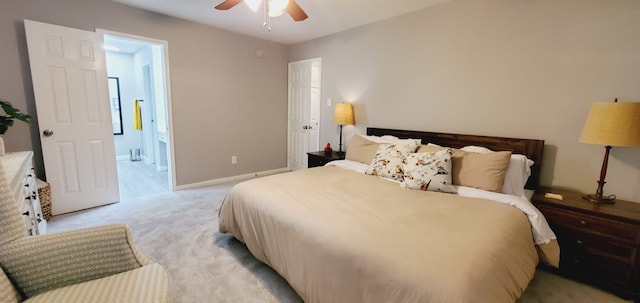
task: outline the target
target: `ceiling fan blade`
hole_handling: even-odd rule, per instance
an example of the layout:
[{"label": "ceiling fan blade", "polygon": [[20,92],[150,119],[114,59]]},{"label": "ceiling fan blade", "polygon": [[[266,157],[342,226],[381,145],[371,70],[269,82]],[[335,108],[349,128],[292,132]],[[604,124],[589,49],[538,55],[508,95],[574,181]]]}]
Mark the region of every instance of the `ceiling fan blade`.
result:
[{"label": "ceiling fan blade", "polygon": [[226,0],[224,1],[216,6],[215,5],[215,9],[222,10],[227,10],[233,7],[242,2],[242,0]]},{"label": "ceiling fan blade", "polygon": [[290,0],[288,5],[286,8],[287,13],[296,21],[302,21],[308,18],[308,16],[301,7],[297,4],[295,0]]}]

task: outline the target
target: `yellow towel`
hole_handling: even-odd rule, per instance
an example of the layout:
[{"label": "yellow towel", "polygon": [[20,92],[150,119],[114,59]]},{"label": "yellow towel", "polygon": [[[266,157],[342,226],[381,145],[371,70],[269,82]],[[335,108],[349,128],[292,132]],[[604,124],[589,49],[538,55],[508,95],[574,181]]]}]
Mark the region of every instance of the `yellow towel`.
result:
[{"label": "yellow towel", "polygon": [[133,121],[133,128],[140,131],[142,130],[142,126],[141,109],[139,105],[139,101],[136,99],[133,104],[134,108],[133,110],[134,114]]}]

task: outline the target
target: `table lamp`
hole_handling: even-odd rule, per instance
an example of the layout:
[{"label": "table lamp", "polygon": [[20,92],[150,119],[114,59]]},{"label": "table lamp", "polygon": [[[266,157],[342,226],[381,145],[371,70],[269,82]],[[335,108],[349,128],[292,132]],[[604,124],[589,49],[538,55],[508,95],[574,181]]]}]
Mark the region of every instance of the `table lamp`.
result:
[{"label": "table lamp", "polygon": [[342,129],[344,125],[355,125],[354,117],[354,113],[352,104],[344,103],[338,103],[335,107],[333,119],[333,123],[340,125],[340,138],[339,149],[338,153],[343,155],[342,146]]},{"label": "table lamp", "polygon": [[615,203],[616,195],[603,196],[603,190],[607,169],[609,153],[612,146],[629,147],[640,146],[640,102],[617,102],[617,97],[614,102],[602,103],[593,103],[586,121],[581,135],[579,141],[582,143],[605,145],[605,152],[597,189],[595,194],[587,195],[582,198],[595,203],[604,203],[611,204]]}]

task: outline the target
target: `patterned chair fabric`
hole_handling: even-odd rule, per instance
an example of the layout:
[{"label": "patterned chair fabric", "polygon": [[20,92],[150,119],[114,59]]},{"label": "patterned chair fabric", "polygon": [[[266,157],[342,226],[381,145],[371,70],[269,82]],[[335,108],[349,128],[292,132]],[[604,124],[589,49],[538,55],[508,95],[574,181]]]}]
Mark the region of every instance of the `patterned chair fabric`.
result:
[{"label": "patterned chair fabric", "polygon": [[[0,224],[3,226],[0,229],[0,247],[4,247],[4,244],[28,235],[27,231],[23,224],[17,203],[7,203],[4,201],[12,201],[12,196],[6,178],[4,175],[4,169],[0,163]],[[0,273],[0,302],[14,303],[21,302],[21,298],[4,272]]]},{"label": "patterned chair fabric", "polygon": [[0,302],[12,303],[16,303],[21,302],[21,297],[13,286],[11,282],[3,271],[0,271]]},{"label": "patterned chair fabric", "polygon": [[10,192],[1,166],[0,169],[0,236],[0,266],[2,270],[0,277],[0,303],[37,302],[144,302],[155,303],[172,302],[172,290],[170,276],[165,268],[144,256],[134,246],[129,228],[123,224],[116,224],[60,233],[36,236],[28,236],[27,231],[23,224],[17,204]]},{"label": "patterned chair fabric", "polygon": [[17,201],[13,201],[14,197],[9,187],[8,182],[4,173],[4,168],[0,162],[0,223],[2,224],[2,228],[0,228],[0,247],[6,243],[28,235],[27,229],[25,228]]},{"label": "patterned chair fabric", "polygon": [[31,297],[46,291],[135,269],[145,264],[152,263],[146,258],[139,260],[136,256],[130,238],[130,233],[125,225],[108,225],[89,229],[39,236],[29,236],[4,244],[0,253],[0,260],[4,271],[26,297]]},{"label": "patterned chair fabric", "polygon": [[84,303],[88,302],[95,303],[134,302],[142,303],[171,302],[170,281],[167,271],[158,263],[154,263],[149,265],[140,267],[136,269],[102,278],[68,286],[43,293],[29,299],[24,303],[49,303],[54,302],[77,303]]}]

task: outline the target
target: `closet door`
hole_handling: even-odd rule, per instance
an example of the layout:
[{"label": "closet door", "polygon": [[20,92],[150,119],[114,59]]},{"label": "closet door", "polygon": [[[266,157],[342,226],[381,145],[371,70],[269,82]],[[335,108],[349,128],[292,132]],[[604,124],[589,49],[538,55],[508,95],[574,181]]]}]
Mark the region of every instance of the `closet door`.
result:
[{"label": "closet door", "polygon": [[318,58],[289,63],[288,84],[289,88],[288,95],[288,166],[290,170],[295,170],[307,168],[307,152],[319,150],[320,102],[320,70],[321,60]]}]

